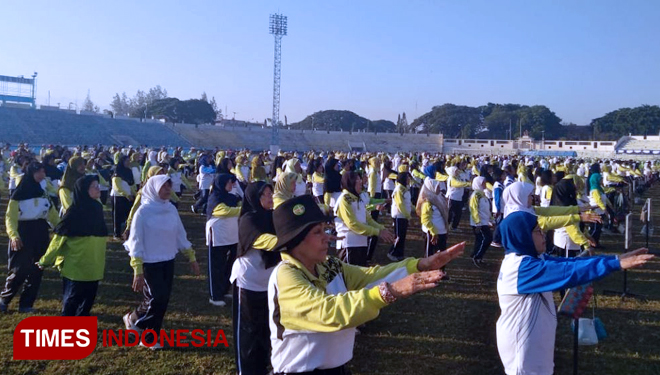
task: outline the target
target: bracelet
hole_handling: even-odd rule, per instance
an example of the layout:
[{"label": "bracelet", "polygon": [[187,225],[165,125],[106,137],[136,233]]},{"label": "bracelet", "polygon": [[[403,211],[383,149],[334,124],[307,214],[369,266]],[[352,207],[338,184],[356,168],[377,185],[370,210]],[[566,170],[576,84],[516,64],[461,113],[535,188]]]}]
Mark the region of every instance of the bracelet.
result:
[{"label": "bracelet", "polygon": [[383,282],[379,284],[379,291],[381,296],[385,303],[390,304],[396,301],[398,299],[392,294],[390,284],[386,282]]}]

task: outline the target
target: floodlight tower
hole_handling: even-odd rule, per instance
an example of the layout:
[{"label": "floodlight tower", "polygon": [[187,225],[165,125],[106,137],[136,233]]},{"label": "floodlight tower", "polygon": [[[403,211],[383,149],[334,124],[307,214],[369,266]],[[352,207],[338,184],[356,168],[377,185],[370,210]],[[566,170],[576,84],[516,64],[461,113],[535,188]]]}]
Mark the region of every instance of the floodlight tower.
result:
[{"label": "floodlight tower", "polygon": [[273,95],[272,133],[271,140],[271,149],[278,148],[272,146],[279,146],[279,139],[278,128],[280,125],[279,119],[280,99],[281,60],[281,41],[283,36],[287,35],[287,17],[278,13],[270,15],[270,19],[269,28],[270,34],[274,35],[274,72]]}]

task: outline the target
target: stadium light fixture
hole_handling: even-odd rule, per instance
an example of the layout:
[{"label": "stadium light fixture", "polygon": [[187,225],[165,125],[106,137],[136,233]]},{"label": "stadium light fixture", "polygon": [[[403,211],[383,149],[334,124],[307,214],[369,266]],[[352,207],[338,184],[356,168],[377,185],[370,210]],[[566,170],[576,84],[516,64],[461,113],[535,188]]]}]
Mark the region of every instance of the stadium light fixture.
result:
[{"label": "stadium light fixture", "polygon": [[270,15],[269,31],[274,37],[274,71],[273,94],[272,134],[271,137],[271,149],[273,150],[279,146],[279,136],[278,129],[280,125],[279,117],[280,105],[280,91],[281,69],[281,43],[282,37],[287,35],[288,30],[287,17],[278,13]]}]

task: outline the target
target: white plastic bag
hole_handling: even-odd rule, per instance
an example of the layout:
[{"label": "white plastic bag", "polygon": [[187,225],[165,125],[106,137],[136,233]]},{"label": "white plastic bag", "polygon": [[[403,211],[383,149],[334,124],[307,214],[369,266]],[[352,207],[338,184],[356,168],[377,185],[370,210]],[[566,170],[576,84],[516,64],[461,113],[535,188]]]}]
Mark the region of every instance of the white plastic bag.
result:
[{"label": "white plastic bag", "polygon": [[594,345],[598,344],[598,338],[594,324],[593,319],[587,318],[579,318],[578,339],[578,345],[585,346]]}]

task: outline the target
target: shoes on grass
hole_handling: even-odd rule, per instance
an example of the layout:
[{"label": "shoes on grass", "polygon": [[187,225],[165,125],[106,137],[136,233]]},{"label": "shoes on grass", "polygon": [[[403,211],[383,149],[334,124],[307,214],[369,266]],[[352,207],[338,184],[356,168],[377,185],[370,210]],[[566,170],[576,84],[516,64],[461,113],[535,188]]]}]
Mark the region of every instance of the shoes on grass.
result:
[{"label": "shoes on grass", "polygon": [[215,306],[222,307],[226,306],[226,303],[223,301],[215,301],[211,299],[209,299],[209,303],[210,303]]}]

